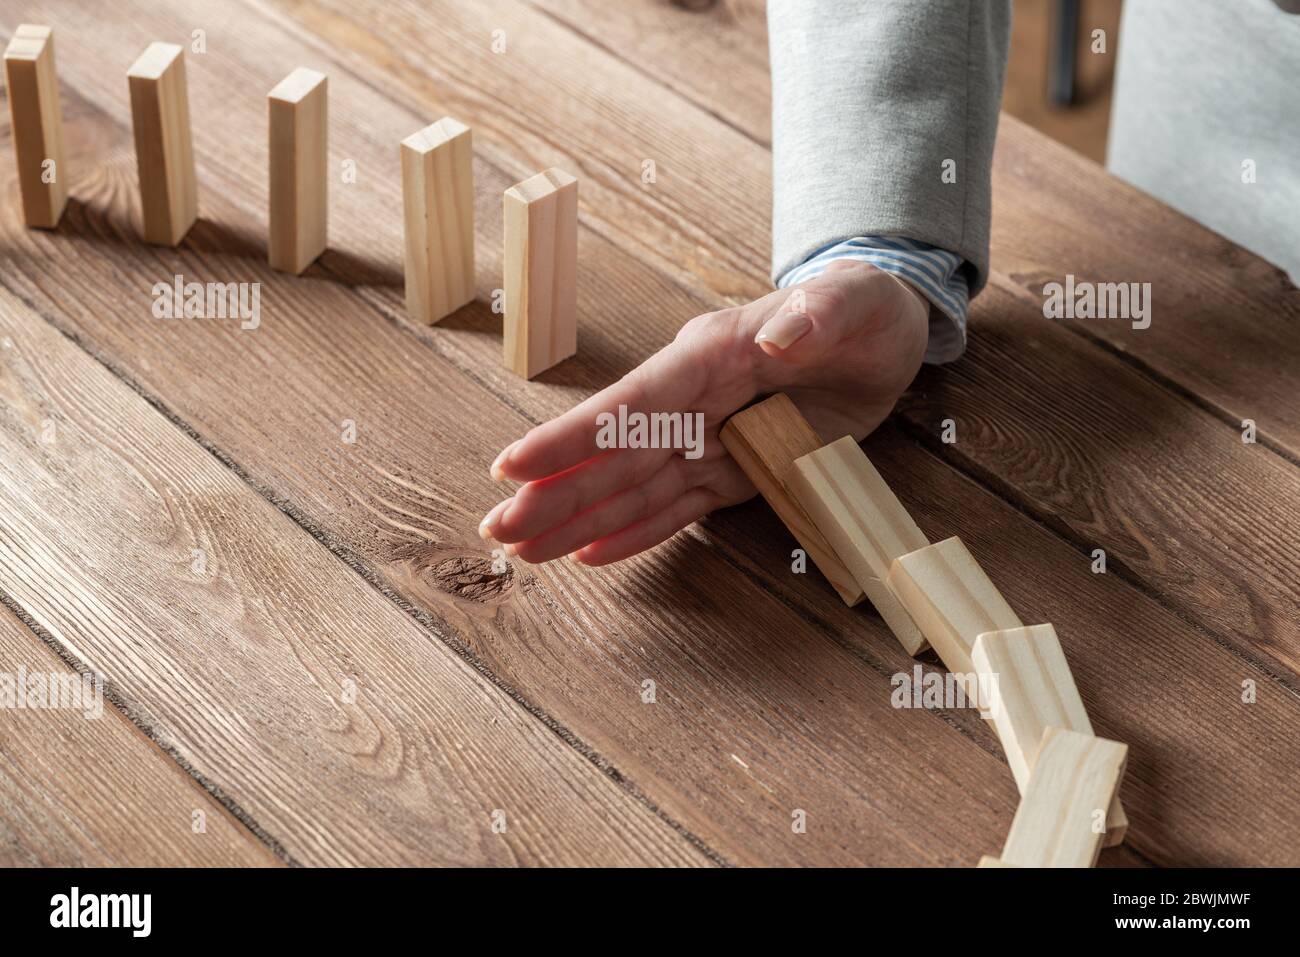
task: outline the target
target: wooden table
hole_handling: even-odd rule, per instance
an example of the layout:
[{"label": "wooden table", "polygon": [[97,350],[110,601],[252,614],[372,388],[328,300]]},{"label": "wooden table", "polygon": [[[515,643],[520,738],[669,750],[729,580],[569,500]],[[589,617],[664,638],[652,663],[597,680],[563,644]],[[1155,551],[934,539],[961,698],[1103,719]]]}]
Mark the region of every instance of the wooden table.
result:
[{"label": "wooden table", "polygon": [[[693,315],[766,292],[770,176],[768,83],[761,13],[729,14],[727,5],[555,0],[84,3],[4,1],[0,29],[6,41],[21,20],[55,26],[72,201],[57,231],[23,228],[9,143],[0,166],[0,671],[98,671],[109,701],[99,721],[68,711],[0,711],[0,862],[54,864],[970,864],[1000,848],[1018,798],[995,738],[976,712],[895,710],[889,676],[913,667],[873,611],[845,608],[819,575],[790,573],[792,540],[761,501],[716,515],[649,554],[602,571],[562,562],[495,575],[475,523],[501,495],[486,468],[501,446],[637,365]],[[999,134],[992,284],[975,305],[969,353],[956,366],[926,370],[866,450],[930,537],[961,534],[1026,622],[1054,622],[1098,732],[1131,745],[1122,793],[1133,827],[1103,864],[1300,864],[1300,293],[1276,270],[1008,118]],[[579,357],[528,383],[503,370],[492,290],[501,283],[501,194],[507,186],[553,164],[581,178]],[[475,127],[479,301],[432,330],[404,320],[398,141],[446,113]],[[266,268],[266,91],[300,64],[330,74],[331,169],[355,160],[355,183],[331,182],[331,249],[300,279]],[[150,40],[182,41],[202,28],[207,52],[187,54],[202,219],[176,251],[142,244],[125,70]],[[1068,274],[1099,281],[1151,281],[1154,322],[1044,320],[1041,287]],[[261,282],[261,323],[153,318],[151,288],[174,279]],[[940,442],[941,420],[955,420],[957,443]],[[1242,443],[1244,418],[1257,422],[1258,442]]]}]

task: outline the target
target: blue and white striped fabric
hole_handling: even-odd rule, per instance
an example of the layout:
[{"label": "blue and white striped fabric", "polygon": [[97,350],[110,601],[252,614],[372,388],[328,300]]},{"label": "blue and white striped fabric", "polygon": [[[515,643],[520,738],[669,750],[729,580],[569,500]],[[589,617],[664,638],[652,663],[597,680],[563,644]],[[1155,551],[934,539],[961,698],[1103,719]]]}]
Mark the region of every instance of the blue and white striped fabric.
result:
[{"label": "blue and white striped fabric", "polygon": [[778,278],[778,289],[804,282],[821,274],[831,262],[842,259],[866,262],[908,281],[930,300],[936,308],[931,311],[928,344],[924,361],[933,364],[949,362],[959,357],[965,349],[965,335],[969,302],[968,282],[960,271],[964,259],[952,252],[902,237],[892,236],[866,236],[853,238],[824,247]]}]

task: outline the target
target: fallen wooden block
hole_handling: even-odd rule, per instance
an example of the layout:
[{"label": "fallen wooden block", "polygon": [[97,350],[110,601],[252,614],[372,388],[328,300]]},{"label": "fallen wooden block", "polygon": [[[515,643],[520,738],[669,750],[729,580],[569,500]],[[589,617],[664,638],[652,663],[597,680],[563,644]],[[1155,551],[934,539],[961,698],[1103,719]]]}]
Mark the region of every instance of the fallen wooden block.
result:
[{"label": "fallen wooden block", "polygon": [[182,46],[154,41],[128,70],[133,127],[143,214],[143,238],[147,243],[177,246],[198,217],[197,182],[191,137],[184,55]]},{"label": "fallen wooden block", "polygon": [[66,205],[67,193],[61,112],[52,31],[48,26],[21,24],[16,29],[4,53],[7,96],[9,100],[16,163],[26,226],[40,228],[56,228]]},{"label": "fallen wooden block", "polygon": [[1001,859],[985,855],[981,857],[978,867],[983,868],[1014,868],[1019,865],[1005,863]]},{"label": "fallen wooden block", "polygon": [[271,268],[300,275],[325,249],[327,244],[327,204],[328,82],[325,74],[306,68],[297,68],[268,93],[269,163],[269,223],[268,260]]},{"label": "fallen wooden block", "polygon": [[[985,632],[1017,627],[1022,624],[958,537],[952,537],[896,558],[891,565],[887,583],[949,670],[961,674],[974,674],[971,652],[978,635]],[[986,711],[985,703],[981,700],[978,707]]]},{"label": "fallen wooden block", "polygon": [[1093,867],[1102,844],[1104,826],[1098,826],[1116,793],[1126,764],[1127,745],[1060,728],[1045,729],[1036,762],[1012,824],[1000,859],[1003,864],[1026,867]]},{"label": "fallen wooden block", "polygon": [[915,656],[929,645],[887,582],[892,560],[930,544],[853,437],[849,435],[796,459],[789,483],[790,490],[908,653]]},{"label": "fallen wooden block", "polygon": [[[1052,624],[1045,624],[981,633],[972,648],[973,667],[979,674],[993,677],[983,685],[990,690],[989,711],[1021,794],[1025,793],[1045,729],[1055,726],[1091,736],[1094,732]],[[1117,795],[1107,811],[1105,847],[1121,843],[1129,823]]]},{"label": "fallen wooden block", "polygon": [[795,470],[794,461],[822,447],[821,439],[785,394],[778,393],[733,415],[724,425],[720,433],[721,442],[784,523],[816,566],[830,582],[850,607],[863,600],[863,590],[789,488]]},{"label": "fallen wooden block", "polygon": [[505,364],[517,374],[530,379],[576,353],[577,179],[554,167],[506,190],[504,197],[504,291],[505,301],[504,350]]},{"label": "fallen wooden block", "polygon": [[471,128],[446,116],[403,140],[400,147],[402,172],[404,219],[404,254],[407,310],[413,319],[431,325],[475,299],[474,198]]}]

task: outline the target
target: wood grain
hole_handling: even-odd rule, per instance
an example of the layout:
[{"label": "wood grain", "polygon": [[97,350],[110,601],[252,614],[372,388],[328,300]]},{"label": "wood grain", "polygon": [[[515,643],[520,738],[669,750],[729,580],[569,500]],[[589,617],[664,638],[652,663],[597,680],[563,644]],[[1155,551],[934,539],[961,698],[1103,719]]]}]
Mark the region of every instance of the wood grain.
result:
[{"label": "wood grain", "polygon": [[[82,709],[19,709],[7,706],[0,710],[0,866],[83,867],[271,866],[279,863],[269,850],[105,699],[76,697],[64,692],[63,702],[83,705]],[[5,607],[0,607],[0,673],[16,682],[20,674],[40,682],[96,680],[71,670]]]},{"label": "wood grain", "polygon": [[[974,305],[980,334],[971,337],[968,358],[945,374],[925,370],[900,403],[901,415],[936,448],[1075,543],[1082,561],[1095,561],[1094,549],[1105,551],[1107,574],[1129,577],[1156,594],[1194,627],[1287,674],[1289,686],[1300,689],[1300,619],[1295,614],[1300,590],[1300,470],[1261,445],[1244,445],[1239,433],[1059,326],[1043,321],[1033,308],[994,288]],[[946,446],[937,441],[941,420],[955,421],[958,442]],[[1011,378],[999,371],[1014,367],[1022,373]]]},{"label": "wood grain", "polygon": [[268,208],[268,261],[273,268],[299,275],[327,246],[328,223],[328,77],[317,71],[300,66],[268,93],[269,185]]},{"label": "wood grain", "polygon": [[681,836],[415,623],[102,367],[6,293],[0,295],[0,380],[4,401],[0,432],[0,480],[8,505],[0,519],[0,588],[71,654],[107,676],[138,722],[273,835],[290,859],[306,864],[699,864],[705,859]]},{"label": "wood grain", "polygon": [[993,281],[1035,310],[1042,310],[1046,282],[1062,282],[1067,271],[1088,282],[1151,282],[1151,323],[1144,329],[1122,319],[1060,320],[1064,327],[1115,354],[1204,407],[1239,437],[1243,418],[1255,419],[1261,441],[1282,450],[1294,462],[1300,458],[1300,404],[1293,399],[1300,382],[1300,290],[1281,270],[1017,122],[1003,118],[994,162]]},{"label": "wood grain", "polygon": [[1022,623],[1006,600],[959,537],[953,536],[893,559],[888,578],[889,586],[950,671],[965,674],[974,673],[971,652],[979,633],[1017,627]]},{"label": "wood grain", "polygon": [[[475,519],[499,494],[482,468],[523,422],[399,328],[356,309],[347,294],[327,282],[305,293],[286,279],[278,287],[283,313],[251,334],[200,322],[185,328],[151,325],[152,336],[131,335],[140,319],[124,315],[89,335],[140,376],[139,383],[195,423],[269,495],[287,503],[336,550],[419,610],[429,627],[469,646],[478,660],[580,737],[583,743],[728,860],[746,863],[955,863],[972,855],[1009,821],[1015,802],[1013,783],[998,757],[959,737],[937,715],[900,713],[889,706],[888,673],[879,673],[819,632],[707,546],[688,537],[624,567],[601,573],[559,565],[496,574],[474,531]],[[100,310],[108,262],[67,300],[81,323]],[[125,290],[155,268],[126,247],[112,259]],[[260,372],[270,362],[298,367],[288,402],[281,383]],[[434,429],[410,408],[428,409],[448,422],[476,422],[475,429]],[[203,356],[214,388],[196,391],[186,369]],[[355,446],[341,444],[338,423],[350,418],[360,424]],[[789,827],[793,810],[803,809],[817,825],[800,835]],[[651,706],[639,697],[646,679],[655,681],[659,699]],[[238,259],[207,254],[209,268],[234,268]],[[386,833],[401,826],[378,814],[373,827]],[[402,366],[388,359],[405,351],[420,357]],[[437,485],[422,474],[429,462],[438,462]],[[259,273],[268,290],[277,279]]]},{"label": "wood grain", "polygon": [[[529,384],[501,371],[495,319],[481,306],[427,333],[384,321],[402,315],[400,238],[391,227],[402,207],[394,143],[433,108],[481,119],[477,164],[482,276],[500,274],[499,191],[533,170],[571,157],[576,146],[550,142],[512,114],[483,108],[496,89],[483,31],[497,12],[425,32],[448,40],[448,63],[408,63],[364,27],[316,7],[303,14],[339,49],[333,52],[292,12],[257,7],[208,18],[215,39],[192,93],[213,124],[195,128],[200,155],[232,149],[249,160],[204,171],[221,190],[220,204],[177,256],[156,260],[135,249],[122,103],[93,82],[103,54],[86,42],[74,58],[78,141],[95,161],[74,191],[81,201],[55,243],[0,220],[12,258],[2,280],[189,424],[254,482],[485,664],[576,734],[660,807],[733,860],[744,862],[968,863],[1010,824],[1016,794],[990,732],[972,711],[939,716],[888,709],[889,676],[912,665],[875,616],[844,608],[815,577],[788,574],[788,539],[762,504],[732,510],[621,570],[517,569],[499,583],[471,528],[498,496],[479,471],[526,424],[560,412],[667,342],[683,318],[765,286],[760,267],[721,266],[691,219],[734,214],[677,191],[709,166],[678,147],[683,132],[712,141],[701,111],[664,110],[662,96],[620,69],[612,86],[630,131],[605,118],[597,132],[623,144],[594,158],[619,172],[652,126],[651,151],[692,176],[661,176],[651,204],[639,180],[601,172],[603,190],[637,195],[599,204],[585,182],[580,301],[597,304],[575,360]],[[1025,615],[1055,622],[1098,732],[1135,743],[1126,795],[1134,819],[1131,846],[1159,864],[1296,863],[1296,700],[1263,670],[1203,636],[1122,577],[1089,575],[1086,555],[887,429],[868,446],[872,459],[929,536],[962,535]],[[252,117],[280,62],[330,61],[337,119],[366,174],[336,198],[337,244],[309,274],[335,281],[285,284],[259,268],[265,138]],[[176,268],[191,275],[263,280],[268,321],[252,336],[208,323],[142,325],[140,290]],[[563,72],[567,89],[578,82],[545,48],[569,47],[562,29],[510,35],[516,70]],[[559,97],[536,108],[606,118],[606,105]],[[740,150],[726,168],[757,190],[759,161]],[[140,36],[108,17],[96,24],[108,47]],[[682,261],[660,271],[659,234],[671,232]],[[789,809],[810,804],[815,828],[790,834]],[[361,422],[359,447],[339,448],[341,418]],[[661,690],[660,705],[644,706],[636,693],[651,674]],[[426,407],[475,430],[430,429]],[[177,31],[197,15],[184,7],[157,15]],[[56,289],[34,265],[43,255],[68,281]],[[1237,742],[1267,742],[1276,759],[1262,764]],[[608,55],[576,49],[581,68],[602,70]],[[421,14],[385,10],[373,21],[383,27]],[[1243,679],[1259,684],[1254,705],[1239,701]],[[756,622],[751,634],[736,633],[737,616]],[[287,365],[299,371],[285,379],[263,373]],[[195,388],[194,367],[217,386]],[[461,396],[444,385],[471,381]]]},{"label": "wood grain", "polygon": [[576,353],[577,333],[576,301],[578,180],[558,168],[550,168],[506,190],[503,197],[504,221],[504,313],[503,352],[505,365],[522,378],[531,379]]},{"label": "wood grain", "polygon": [[57,225],[66,205],[68,172],[65,167],[62,117],[52,31],[47,25],[19,24],[4,52],[7,99],[9,103],[14,151],[25,219],[29,227],[52,228]]},{"label": "wood grain", "polygon": [[[672,817],[730,860],[749,863],[959,862],[978,852],[1014,811],[1015,785],[994,753],[953,734],[942,716],[903,714],[889,706],[889,679],[768,594],[764,582],[734,576],[727,557],[689,537],[639,562],[601,573],[559,565],[492,576],[490,557],[474,531],[477,519],[500,495],[485,471],[495,453],[528,422],[440,356],[443,336],[431,350],[335,282],[300,283],[266,270],[238,237],[257,235],[261,186],[241,168],[213,169],[212,216],[227,232],[200,230],[161,271],[262,281],[265,321],[252,333],[221,322],[163,323],[123,310],[103,320],[106,280],[115,300],[148,287],[160,264],[134,243],[107,244],[108,255],[81,256],[94,235],[116,235],[131,212],[121,170],[108,168],[60,260],[87,259],[88,269],[54,308],[35,273],[23,272],[13,281],[54,322],[74,324],[80,337],[233,460],[264,493],[286,503],[337,550],[369,572],[529,701],[536,703]],[[647,270],[615,256],[597,259],[609,294],[598,306],[606,317],[643,315]],[[331,67],[334,115],[408,127],[413,118]],[[261,85],[265,45],[301,56],[292,32],[262,36],[243,29],[238,85]],[[206,97],[239,106],[241,93],[213,76],[194,86],[196,106]],[[80,104],[87,138],[112,143],[122,122],[96,122],[96,107]],[[203,135],[241,146],[245,135],[236,121]],[[436,328],[452,346],[480,338],[445,323]],[[794,834],[789,815],[799,807],[820,825]],[[647,678],[660,687],[659,705],[645,706],[638,693]],[[932,785],[937,774],[970,797],[959,803]],[[360,225],[377,214],[373,193],[352,214]],[[357,444],[340,443],[340,422],[358,422]],[[348,226],[326,260],[357,243]],[[535,383],[506,393],[517,404],[541,389]],[[195,388],[193,364],[200,364],[211,387]],[[850,626],[868,632],[880,623],[868,617]],[[631,330],[615,324],[624,353]],[[432,427],[432,423],[475,423],[473,428]],[[266,368],[297,370],[289,375],[266,376]],[[751,619],[755,627],[738,632],[735,621]],[[210,18],[210,41],[224,25]],[[905,809],[892,795],[912,795]]]},{"label": "wood grain", "polygon": [[790,488],[796,469],[796,460],[822,447],[822,440],[785,393],[778,393],[732,415],[722,427],[719,437],[722,444],[794,536],[807,555],[832,585],[846,604],[854,605],[863,600],[864,591]]},{"label": "wood grain", "polygon": [[658,81],[687,100],[704,105],[720,119],[766,146],[771,143],[770,76],[764,0],[728,0],[712,3],[663,3],[656,0],[625,0],[617,5],[597,0],[527,0],[571,30],[616,53],[626,61],[650,72]]},{"label": "wood grain", "polygon": [[[1101,166],[1036,131],[1014,115],[1001,116],[993,170],[992,282],[1041,307],[1043,283],[1062,280],[1067,271],[1095,281],[1152,281],[1156,312],[1149,329],[1135,330],[1125,322],[1066,321],[1071,330],[1099,342],[1207,406],[1236,427],[1246,417],[1257,420],[1262,438],[1285,448],[1292,459],[1300,458],[1300,405],[1289,400],[1300,384],[1300,338],[1292,334],[1300,311],[1300,292],[1278,269],[1105,172]],[[770,79],[765,56],[766,31],[760,3],[719,4],[701,8],[640,0],[613,5],[597,0],[529,0],[535,6],[709,113],[723,118],[761,146],[770,143]],[[748,148],[734,157],[728,173],[749,184],[765,158]],[[1107,56],[1088,55],[1084,83],[1103,84],[1116,37],[1110,34]],[[1109,3],[1099,3],[1088,17],[1109,30],[1114,18]],[[707,51],[708,71],[697,68],[701,59],[664,52],[679,47]],[[1024,114],[1024,105],[1005,101],[1010,114]]]},{"label": "wood grain", "polygon": [[1000,857],[1005,864],[1021,867],[1092,867],[1096,862],[1105,830],[1100,822],[1117,791],[1127,759],[1127,747],[1120,743],[1060,728],[1045,729],[1035,765]]},{"label": "wood grain", "polygon": [[433,325],[475,298],[474,178],[471,128],[453,118],[445,117],[402,140],[400,148],[402,173],[404,260],[407,312],[413,320]]},{"label": "wood grain", "polygon": [[128,71],[143,224],[142,235],[145,242],[170,246],[179,244],[198,216],[197,182],[190,124],[188,87],[186,78],[184,49],[176,44],[152,42]]},{"label": "wood grain", "polygon": [[[1300,293],[1277,269],[1106,174],[1099,167],[1006,115],[1001,121],[994,166],[993,289],[975,302],[969,357],[956,366],[924,373],[902,410],[917,429],[934,436],[942,419],[955,416],[958,393],[978,450],[963,439],[944,451],[1086,549],[1104,547],[1115,568],[1164,598],[1194,626],[1289,674],[1295,688],[1300,652],[1296,581],[1300,580],[1294,463],[1300,454],[1300,343],[1293,330],[1300,311]],[[602,74],[627,97],[605,110],[633,111],[634,91],[665,70],[649,54],[656,44],[690,27],[713,38],[711,69],[733,73],[725,97],[706,82],[667,82],[705,111],[743,117],[749,143],[718,136],[733,152],[722,168],[707,154],[688,158],[688,178],[709,182],[725,167],[726,182],[760,193],[767,189],[768,156],[754,141],[768,78],[751,59],[733,54],[737,32],[762,35],[754,19],[702,16],[635,0],[634,30],[595,0],[535,0],[640,72],[636,82],[612,66]],[[1151,281],[1154,304],[1151,327],[1137,331],[1124,321],[1073,321],[1064,328],[1043,318],[1042,285],[1070,273],[1096,281]],[[675,183],[663,182],[643,198],[673,212],[707,208],[709,222],[731,231],[767,230],[767,221],[748,227],[734,208],[683,202]],[[680,281],[724,295],[735,293],[735,280],[717,282],[715,261]],[[662,213],[640,220],[626,245],[668,241],[652,228],[669,219]],[[726,255],[743,252],[748,275],[767,270],[766,251],[728,242]],[[1255,419],[1264,447],[1240,445],[1243,418]],[[670,111],[683,130],[700,122],[688,106]],[[1007,390],[1006,369],[1021,369],[1023,387]],[[1258,551],[1258,568],[1251,576],[1239,573]],[[1281,462],[1264,451],[1271,443],[1290,459]]]},{"label": "wood grain", "polygon": [[927,641],[888,584],[889,569],[894,559],[926,546],[929,542],[851,436],[846,436],[797,458],[789,478],[789,490],[809,516],[908,653],[914,656],[928,647]]},{"label": "wood grain", "polygon": [[[717,122],[715,116],[667,90],[650,76],[580,38],[551,16],[516,0],[481,0],[472,5],[395,3],[362,10],[344,0],[296,0],[272,4],[249,0],[270,17],[288,20],[362,75],[384,76],[387,96],[412,108],[431,99],[446,104],[450,114],[474,117],[478,154],[507,170],[513,183],[555,165],[582,181],[582,217],[598,233],[687,288],[709,288],[714,296],[753,298],[771,290],[766,277],[770,237],[768,203],[754,199],[770,194],[770,154],[745,135]],[[440,55],[432,58],[396,39],[418,36]],[[490,39],[494,30],[505,31],[506,51],[494,54]],[[655,161],[655,182],[643,183],[644,161]],[[511,109],[483,110],[481,103],[513,103]]]},{"label": "wood grain", "polygon": [[[1207,641],[1155,600],[1111,575],[1091,574],[1089,561],[1051,531],[1026,520],[1014,506],[995,499],[968,478],[935,467],[936,458],[920,456],[898,431],[888,426],[868,440],[867,453],[929,537],[955,532],[967,543],[1020,616],[1029,621],[1052,619],[1095,733],[1130,745],[1123,801],[1131,823],[1126,841],[1152,862],[1221,866],[1232,860],[1300,861],[1300,826],[1283,802],[1300,800],[1300,741],[1286,728],[1296,721],[1296,696],[1273,675],[1259,669],[1219,643]],[[1262,740],[1273,757],[1260,760]]]},{"label": "wood grain", "polygon": [[[1026,791],[1045,730],[1056,727],[1091,736],[1093,730],[1052,624],[1043,624],[979,634],[970,654],[977,673],[992,676],[988,706],[1021,795]],[[1121,843],[1129,826],[1127,818],[1117,794],[1107,811],[1105,846]]]}]

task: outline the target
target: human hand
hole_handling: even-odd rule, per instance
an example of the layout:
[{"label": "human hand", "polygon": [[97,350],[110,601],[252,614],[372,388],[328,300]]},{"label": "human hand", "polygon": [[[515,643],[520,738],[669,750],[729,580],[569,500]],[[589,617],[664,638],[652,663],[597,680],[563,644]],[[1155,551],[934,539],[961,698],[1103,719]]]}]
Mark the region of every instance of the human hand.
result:
[{"label": "human hand", "polygon": [[[760,395],[785,391],[819,434],[830,441],[849,433],[860,441],[885,418],[918,371],[927,344],[929,303],[911,286],[870,264],[841,260],[814,279],[749,303],[696,317],[666,346],[616,383],[508,446],[492,465],[493,478],[524,483],[513,496],[495,506],[479,526],[482,537],[503,543],[506,554],[534,564],[569,555],[582,564],[601,565],[626,558],[661,542],[714,509],[743,502],[756,490],[719,442],[718,430],[730,415]],[[688,459],[681,449],[598,447],[598,415],[617,412],[621,405],[630,413],[703,413],[703,454]]]}]

